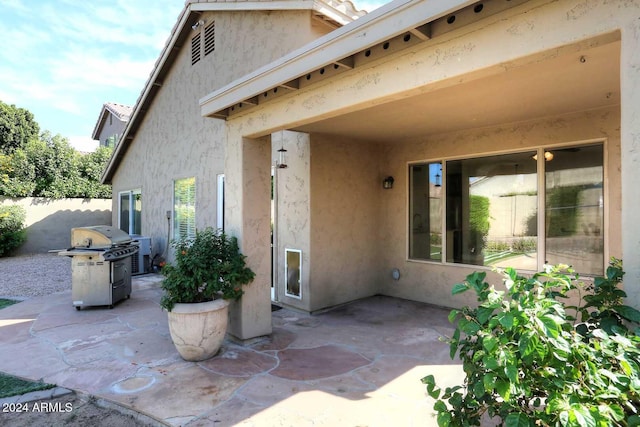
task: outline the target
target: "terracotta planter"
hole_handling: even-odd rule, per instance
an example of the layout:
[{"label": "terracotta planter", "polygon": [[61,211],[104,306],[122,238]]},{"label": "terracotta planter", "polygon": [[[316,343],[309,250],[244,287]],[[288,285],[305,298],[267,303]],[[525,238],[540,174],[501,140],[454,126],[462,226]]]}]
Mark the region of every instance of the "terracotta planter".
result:
[{"label": "terracotta planter", "polygon": [[182,358],[188,361],[201,361],[213,357],[219,350],[225,336],[228,320],[228,312],[229,300],[218,299],[209,302],[186,304],[175,304],[173,310],[168,313],[168,322],[172,340]]}]

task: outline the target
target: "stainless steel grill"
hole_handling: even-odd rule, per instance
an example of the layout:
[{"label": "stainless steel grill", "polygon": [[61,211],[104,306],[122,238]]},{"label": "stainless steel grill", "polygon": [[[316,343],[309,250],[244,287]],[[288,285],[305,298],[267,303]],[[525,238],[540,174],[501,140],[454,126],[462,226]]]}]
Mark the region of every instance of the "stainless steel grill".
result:
[{"label": "stainless steel grill", "polygon": [[64,251],[59,252],[59,255],[72,257],[72,296],[73,304],[79,311],[82,307],[93,306],[108,306],[113,309],[114,304],[123,299],[130,297],[131,289],[132,255],[137,253],[138,247],[127,233],[110,226],[75,227],[71,231],[71,247]]}]

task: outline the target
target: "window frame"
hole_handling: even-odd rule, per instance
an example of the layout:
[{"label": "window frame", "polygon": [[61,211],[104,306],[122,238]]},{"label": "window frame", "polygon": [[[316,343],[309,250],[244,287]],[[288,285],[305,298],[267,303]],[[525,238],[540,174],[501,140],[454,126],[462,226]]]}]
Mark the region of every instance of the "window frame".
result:
[{"label": "window frame", "polygon": [[[172,212],[173,219],[172,224],[172,230],[171,235],[174,240],[179,240],[184,237],[189,238],[195,237],[196,227],[197,199],[197,180],[195,176],[189,176],[191,177],[177,178],[173,180]],[[186,207],[193,206],[193,218],[190,223],[186,224],[186,236],[181,236],[180,231],[182,227],[177,224],[181,220],[181,216],[177,213],[177,197],[176,186],[179,181],[193,180],[193,203],[183,205]]]},{"label": "window frame", "polygon": [[[302,250],[298,249],[289,248],[285,248],[285,287],[285,296],[288,297],[297,299],[302,300],[303,296],[302,292],[303,278],[303,259]],[[289,254],[295,254],[298,256],[297,277],[297,284],[298,294],[290,293],[289,290],[295,285],[289,283],[290,275],[289,258]]]},{"label": "window frame", "polygon": [[[135,211],[134,196],[139,194],[141,203],[142,203],[142,187],[132,189],[120,191],[118,193],[118,228],[123,231],[130,235],[142,235],[142,206],[140,212],[139,229],[139,233],[136,233]],[[129,197],[128,222],[128,230],[122,230],[122,196],[127,193]]]},{"label": "window frame", "polygon": [[216,198],[216,224],[217,228],[224,231],[225,207],[225,174],[218,174],[216,178],[217,189]]},{"label": "window frame", "polygon": [[[538,156],[536,170],[537,177],[538,195],[537,207],[538,211],[537,220],[537,230],[545,230],[546,212],[546,189],[544,152],[550,150],[556,150],[600,145],[602,149],[602,183],[603,205],[603,229],[602,233],[603,245],[603,262],[602,269],[606,271],[606,264],[609,257],[609,234],[606,230],[609,218],[608,152],[608,138],[597,138],[593,139],[540,145],[516,149],[481,152],[471,155],[432,157],[420,160],[414,160],[406,162],[405,177],[407,183],[406,187],[405,222],[405,262],[461,267],[488,270],[492,270],[492,266],[448,262],[446,255],[448,246],[446,216],[447,202],[446,198],[447,190],[447,163],[451,161],[475,159],[502,155],[524,153],[528,151],[536,151]],[[441,203],[441,222],[442,248],[443,255],[441,260],[411,258],[410,246],[411,222],[409,217],[411,210],[411,166],[426,165],[439,162],[442,164],[442,181],[443,203]],[[537,232],[537,247],[538,255],[536,271],[541,271],[545,263],[546,253],[546,232]],[[601,273],[591,273],[579,272],[582,276],[589,277],[601,275]],[[528,272],[533,270],[520,269],[521,271]]]}]

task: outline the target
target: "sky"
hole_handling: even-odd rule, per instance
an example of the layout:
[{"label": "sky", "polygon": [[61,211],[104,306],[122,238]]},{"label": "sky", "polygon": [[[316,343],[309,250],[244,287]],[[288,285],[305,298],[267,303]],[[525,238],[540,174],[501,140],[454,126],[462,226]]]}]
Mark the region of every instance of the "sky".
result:
[{"label": "sky", "polygon": [[[72,146],[81,151],[93,151],[98,144],[91,136],[104,102],[111,102],[134,106],[184,6],[184,0],[37,0],[0,0],[0,101],[31,111],[43,131],[48,130],[54,135],[59,134],[69,140]],[[355,7],[371,11],[390,0],[354,0]]]}]

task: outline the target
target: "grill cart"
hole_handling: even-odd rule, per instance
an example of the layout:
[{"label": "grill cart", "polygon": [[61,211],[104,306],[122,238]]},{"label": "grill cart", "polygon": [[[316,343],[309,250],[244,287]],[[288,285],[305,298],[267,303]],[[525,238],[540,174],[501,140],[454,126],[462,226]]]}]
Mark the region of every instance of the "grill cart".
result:
[{"label": "grill cart", "polygon": [[89,306],[108,306],[113,309],[114,304],[123,299],[130,297],[131,291],[132,256],[137,253],[138,247],[129,235],[121,230],[110,226],[90,226],[71,229],[71,248],[58,253],[62,256],[68,256],[72,258],[72,296],[73,304],[77,310]]}]

